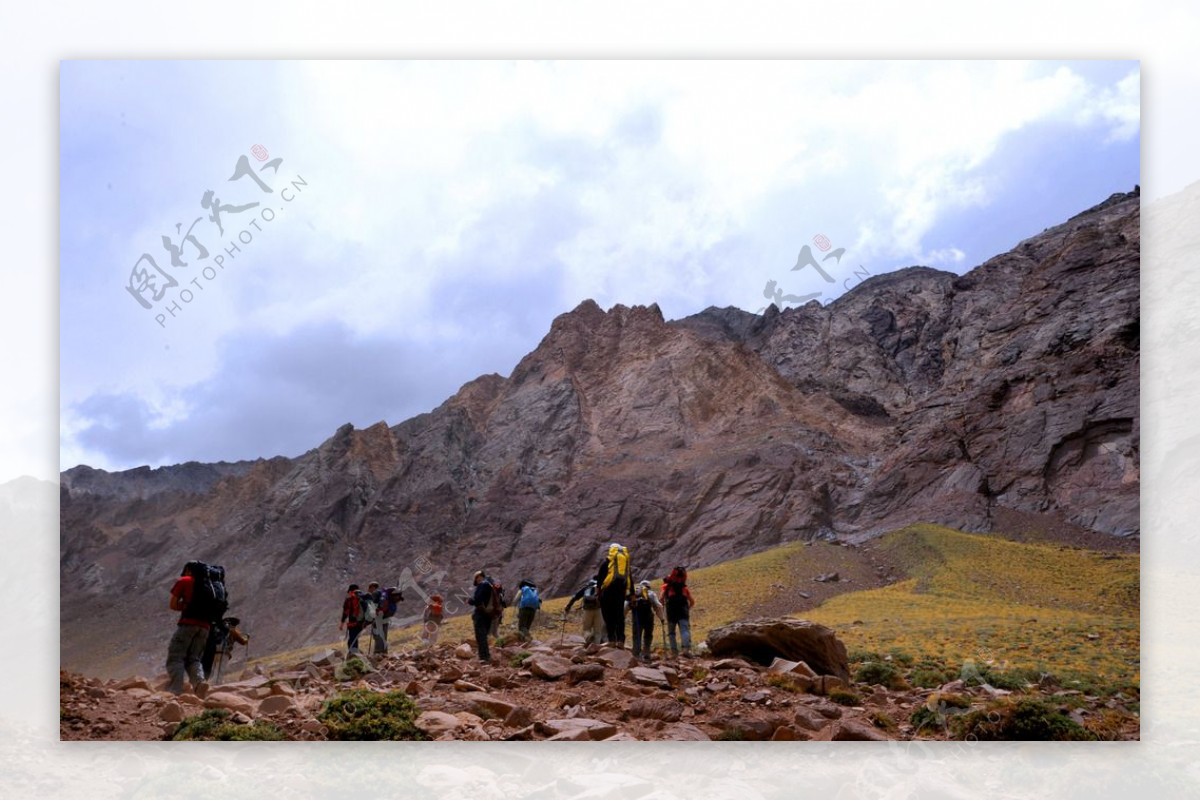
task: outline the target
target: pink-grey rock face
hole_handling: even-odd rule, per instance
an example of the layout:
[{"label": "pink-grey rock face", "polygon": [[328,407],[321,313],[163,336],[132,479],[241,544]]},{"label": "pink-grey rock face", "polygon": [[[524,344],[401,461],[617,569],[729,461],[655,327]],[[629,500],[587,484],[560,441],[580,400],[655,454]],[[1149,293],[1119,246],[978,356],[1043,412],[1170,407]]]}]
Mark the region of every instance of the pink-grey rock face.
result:
[{"label": "pink-grey rock face", "polygon": [[[603,310],[589,300],[556,319],[546,337],[510,374],[478,377],[433,411],[392,426],[341,427],[326,441],[300,457],[107,473],[80,466],[61,474],[62,666],[106,676],[159,671],[173,618],[165,609],[168,589],[185,561],[195,557],[226,566],[232,605],[260,654],[333,640],[346,583],[415,581],[448,597],[448,613],[466,611],[453,595],[470,587],[472,572],[484,566],[510,588],[529,577],[549,596],[573,592],[596,570],[604,546],[614,540],[630,546],[636,577],[660,578],[676,563],[700,568],[786,542],[820,537],[863,538],[921,520],[982,532],[1011,524],[1077,527],[1119,536],[1138,534],[1139,196],[1119,195],[960,276],[918,266],[868,279],[836,301],[757,316],[726,308],[667,323],[655,305]],[[420,593],[409,585],[394,626],[420,619]]]}]

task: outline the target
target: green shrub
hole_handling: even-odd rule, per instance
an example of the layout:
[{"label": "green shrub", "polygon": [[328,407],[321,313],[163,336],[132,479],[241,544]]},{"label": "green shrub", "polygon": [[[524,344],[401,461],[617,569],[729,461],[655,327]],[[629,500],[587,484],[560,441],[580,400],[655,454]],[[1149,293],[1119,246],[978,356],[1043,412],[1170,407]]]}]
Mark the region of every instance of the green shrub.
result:
[{"label": "green shrub", "polygon": [[897,725],[894,719],[888,713],[878,710],[874,710],[868,714],[868,718],[874,726],[885,731],[893,732],[897,729]]},{"label": "green shrub", "polygon": [[414,725],[419,712],[412,700],[402,691],[378,692],[365,689],[356,689],[342,692],[327,700],[316,718],[329,728],[329,738],[333,740],[424,740],[429,738]]},{"label": "green shrub", "polygon": [[890,662],[872,661],[863,663],[855,674],[854,679],[858,683],[883,685],[891,689],[901,689],[905,683],[903,678],[894,666]]},{"label": "green shrub", "polygon": [[833,690],[828,695],[829,700],[844,706],[857,706],[861,704],[861,697],[855,693],[849,691],[839,690]]},{"label": "green shrub", "polygon": [[340,665],[335,668],[334,675],[335,679],[342,681],[351,681],[356,680],[373,671],[373,668],[364,660],[358,656],[352,656]]},{"label": "green shrub", "polygon": [[955,736],[960,739],[997,740],[1095,740],[1096,735],[1088,731],[1048,703],[1037,698],[1022,698],[1015,701],[1008,699],[992,703],[982,709],[973,710],[954,719],[951,725]]},{"label": "green shrub", "polygon": [[716,735],[713,739],[717,741],[740,741],[745,740],[744,732],[740,729],[735,727],[730,727],[724,729]]},{"label": "green shrub", "polygon": [[178,741],[206,740],[211,741],[280,741],[286,739],[285,735],[275,724],[261,720],[248,724],[240,724],[231,720],[231,713],[225,709],[209,709],[198,715],[185,718],[170,739]]},{"label": "green shrub", "polygon": [[520,668],[525,659],[532,655],[531,652],[522,650],[510,657],[509,662],[510,667]]},{"label": "green shrub", "polygon": [[1013,690],[1025,690],[1030,684],[1037,684],[1043,674],[1038,670],[1030,668],[1015,668],[1003,670],[986,666],[979,672],[985,682],[998,689]]},{"label": "green shrub", "polygon": [[945,663],[934,659],[926,658],[917,663],[909,677],[909,681],[914,687],[929,688],[936,688],[958,677],[958,671],[950,669]]}]

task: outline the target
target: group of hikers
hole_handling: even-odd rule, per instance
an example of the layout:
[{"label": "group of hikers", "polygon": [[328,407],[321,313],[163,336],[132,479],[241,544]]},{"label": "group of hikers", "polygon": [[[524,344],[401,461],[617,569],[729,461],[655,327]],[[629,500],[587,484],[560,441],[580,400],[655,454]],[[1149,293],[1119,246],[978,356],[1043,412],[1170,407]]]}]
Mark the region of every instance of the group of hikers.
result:
[{"label": "group of hikers", "polygon": [[[660,599],[648,579],[633,583],[629,549],[615,542],[608,548],[595,575],[570,598],[564,611],[564,622],[576,602],[580,602],[583,613],[582,632],[586,645],[608,643],[623,650],[626,642],[625,616],[629,613],[632,624],[632,653],[635,659],[650,660],[655,618],[667,629],[671,656],[679,656],[681,644],[684,657],[691,656],[690,613],[694,600],[687,585],[687,570],[681,566],[674,567],[662,581]],[[474,592],[468,603],[474,607],[472,618],[479,660],[490,663],[489,636],[496,636],[505,603],[502,588],[482,570],[474,574]],[[530,639],[530,629],[541,599],[527,605],[523,594],[519,603],[518,636],[523,642]],[[526,580],[518,586],[524,592],[531,586],[536,599],[536,587]]]},{"label": "group of hikers", "polygon": [[[656,618],[665,627],[671,656],[691,656],[690,611],[694,604],[684,567],[675,567],[664,577],[658,594],[647,578],[634,584],[628,548],[614,542],[608,548],[595,575],[569,599],[563,614],[563,624],[577,601],[582,608],[582,633],[586,645],[606,643],[624,649],[626,641],[626,614],[632,618],[632,653],[635,659],[650,659]],[[187,563],[171,590],[170,609],[182,613],[168,647],[167,666],[170,692],[181,694],[186,674],[195,690],[220,669],[222,659],[227,660],[234,643],[248,645],[249,638],[239,630],[239,619],[225,616],[228,607],[223,568],[194,561]],[[379,582],[370,582],[364,592],[357,583],[348,585],[338,629],[346,633],[347,656],[358,653],[360,635],[369,628],[372,653],[387,654],[389,625],[404,597],[399,587],[381,588]],[[490,663],[489,638],[499,638],[501,620],[509,602],[502,584],[481,570],[474,573],[472,594],[466,600],[473,608],[472,619],[479,660]],[[517,584],[518,639],[529,643],[534,620],[543,603],[536,583],[525,578]],[[439,593],[428,596],[423,615],[422,640],[430,647],[436,644],[444,615],[444,599]]]}]

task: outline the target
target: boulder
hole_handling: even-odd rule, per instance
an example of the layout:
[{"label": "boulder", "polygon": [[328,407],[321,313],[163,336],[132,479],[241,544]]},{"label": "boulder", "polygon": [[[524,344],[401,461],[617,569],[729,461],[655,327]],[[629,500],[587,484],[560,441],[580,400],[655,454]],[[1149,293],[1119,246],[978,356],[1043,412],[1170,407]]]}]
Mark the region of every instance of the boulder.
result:
[{"label": "boulder", "polygon": [[517,706],[510,711],[503,721],[506,728],[523,728],[528,726],[534,722],[534,712],[532,708],[527,706]]},{"label": "boulder", "polygon": [[794,661],[781,658],[775,658],[768,667],[769,673],[788,674],[792,676],[800,676],[812,679],[819,675],[803,661]]},{"label": "boulder", "polygon": [[241,713],[248,716],[253,716],[256,708],[255,703],[239,694],[228,692],[215,692],[208,695],[203,702],[204,708],[223,708],[235,713]]},{"label": "boulder", "polygon": [[462,679],[457,679],[453,684],[454,690],[461,692],[485,692],[484,687],[475,684]]},{"label": "boulder", "polygon": [[460,724],[459,719],[449,713],[438,711],[427,711],[420,714],[414,723],[416,727],[435,739],[448,732],[453,732]]},{"label": "boulder", "polygon": [[572,668],[572,663],[560,657],[539,653],[530,657],[528,668],[533,675],[546,680],[555,681],[565,677]]},{"label": "boulder", "polygon": [[462,643],[455,649],[454,654],[458,659],[469,660],[475,656],[475,651],[470,643]]},{"label": "boulder", "polygon": [[140,677],[134,677],[122,681],[116,685],[115,689],[124,691],[136,688],[145,690],[153,693],[155,689],[147,679]]},{"label": "boulder", "polygon": [[663,739],[674,741],[707,741],[711,740],[708,734],[694,725],[686,723],[678,723],[663,730]]},{"label": "boulder", "polygon": [[617,733],[618,729],[615,725],[603,721],[587,718],[571,718],[553,719],[536,723],[537,730],[551,739],[569,739],[567,738],[557,738],[556,735],[576,730],[583,731],[587,736],[583,739],[603,740]]},{"label": "boulder", "polygon": [[169,723],[176,723],[180,722],[184,719],[185,715],[182,705],[175,701],[171,701],[164,705],[160,711],[159,716],[162,721]]},{"label": "boulder", "polygon": [[738,622],[712,630],[705,641],[714,656],[739,655],[759,664],[770,665],[776,658],[805,663],[818,673],[833,675],[849,682],[850,677],[846,647],[830,628],[808,621],[790,618],[774,618]]},{"label": "boulder", "polygon": [[627,707],[627,715],[632,718],[643,718],[673,723],[680,720],[685,707],[677,701],[670,699],[662,699],[650,698],[635,700]]},{"label": "boulder", "polygon": [[591,663],[579,665],[572,665],[567,674],[567,682],[572,685],[584,682],[601,682],[604,678],[605,670],[602,665]]},{"label": "boulder", "polygon": [[825,675],[820,677],[820,694],[828,695],[836,691],[849,691],[849,686],[848,681],[845,681],[837,676],[831,675]]},{"label": "boulder", "polygon": [[664,674],[658,669],[643,666],[640,666],[629,669],[628,676],[639,684],[657,686],[665,689],[669,689],[671,685]]},{"label": "boulder", "polygon": [[635,659],[630,651],[623,649],[613,649],[609,648],[601,651],[597,656],[597,660],[604,666],[620,669],[627,669],[636,664],[637,660]]},{"label": "boulder", "polygon": [[482,716],[504,720],[516,707],[517,705],[482,692],[471,692],[464,696],[469,708],[474,712]]},{"label": "boulder", "polygon": [[858,720],[847,719],[841,720],[834,724],[831,739],[835,741],[888,741],[888,737],[874,726]]},{"label": "boulder", "polygon": [[752,669],[752,666],[743,659],[735,658],[726,658],[715,661],[711,666],[711,670],[727,670]]},{"label": "boulder", "polygon": [[796,726],[813,732],[818,731],[825,727],[828,723],[828,718],[816,710],[806,706],[798,706],[794,712],[794,722]]},{"label": "boulder", "polygon": [[729,736],[745,740],[765,741],[770,739],[776,730],[787,723],[785,719],[778,715],[769,714],[765,716],[735,714],[727,717],[712,720],[711,724],[718,727]]},{"label": "boulder", "polygon": [[259,714],[276,714],[286,712],[292,710],[295,705],[293,699],[289,697],[280,695],[274,695],[262,700],[259,706]]}]

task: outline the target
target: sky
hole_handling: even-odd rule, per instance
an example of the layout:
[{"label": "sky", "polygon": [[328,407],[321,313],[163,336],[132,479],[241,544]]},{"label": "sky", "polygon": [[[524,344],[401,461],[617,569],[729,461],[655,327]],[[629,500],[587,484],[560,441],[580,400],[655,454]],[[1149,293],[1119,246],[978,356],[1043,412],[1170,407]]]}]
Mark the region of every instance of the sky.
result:
[{"label": "sky", "polygon": [[[343,425],[393,424],[433,408],[481,373],[507,374],[544,337],[553,319],[590,297],[602,306],[657,303],[670,320],[713,306],[761,310],[770,292],[830,302],[866,275],[922,264],[960,273],[1140,181],[1140,70],[1135,61],[1017,62],[593,61],[255,62],[65,61],[60,69],[60,467],[85,464],[105,469],[302,454]],[[834,281],[796,264],[806,245]]]}]

